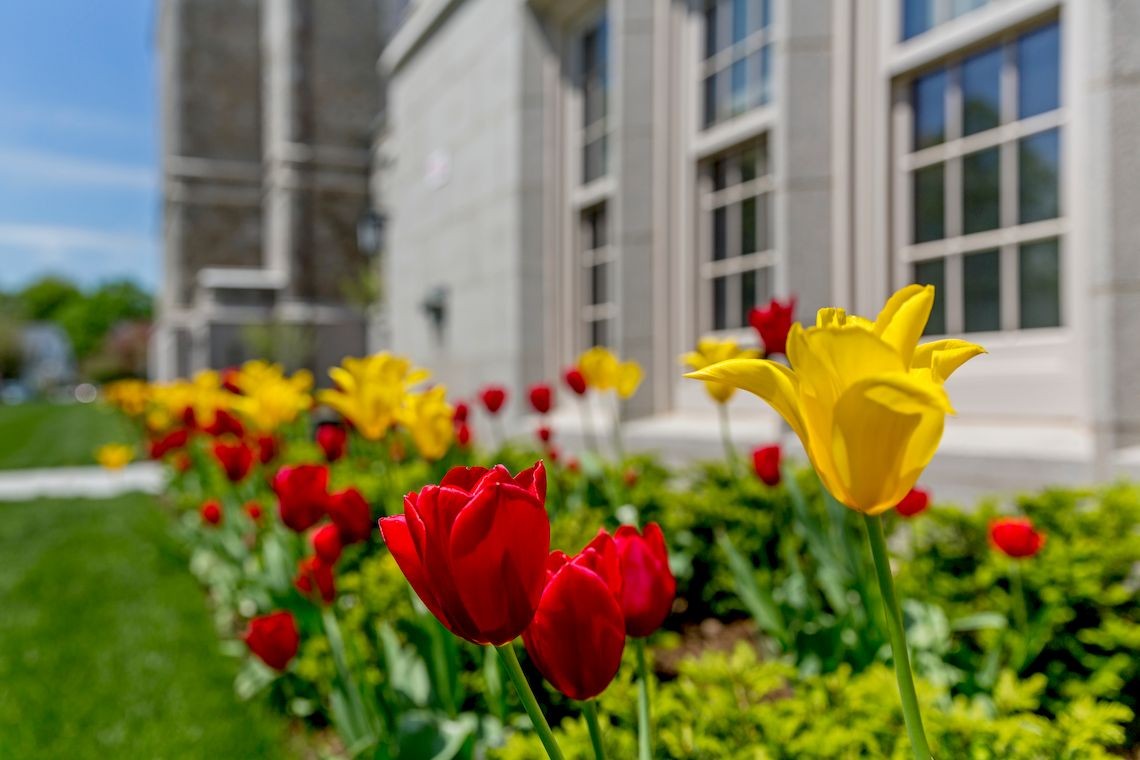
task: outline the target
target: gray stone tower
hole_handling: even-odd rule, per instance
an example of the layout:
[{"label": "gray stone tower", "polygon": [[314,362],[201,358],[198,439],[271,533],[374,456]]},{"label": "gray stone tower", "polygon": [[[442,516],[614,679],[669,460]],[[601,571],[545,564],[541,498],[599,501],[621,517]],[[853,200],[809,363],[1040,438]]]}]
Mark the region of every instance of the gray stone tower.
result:
[{"label": "gray stone tower", "polygon": [[164,186],[164,274],[152,354],[152,375],[162,380],[263,355],[322,374],[325,367],[364,351],[370,262],[358,242],[358,226],[369,212],[369,168],[374,125],[381,108],[381,84],[375,65],[390,21],[385,0],[161,0],[158,23]]}]

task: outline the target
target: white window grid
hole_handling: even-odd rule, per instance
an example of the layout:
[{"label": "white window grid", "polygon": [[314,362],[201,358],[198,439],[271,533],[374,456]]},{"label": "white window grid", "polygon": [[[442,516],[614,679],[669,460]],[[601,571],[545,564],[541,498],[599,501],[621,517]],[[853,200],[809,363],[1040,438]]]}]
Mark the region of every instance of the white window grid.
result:
[{"label": "white window grid", "polygon": [[[771,2],[760,0],[749,0],[749,13],[761,13],[761,7],[765,8],[768,16],[760,27],[733,44],[706,57],[707,17],[702,13],[702,32],[698,71],[698,91],[701,95],[700,105],[702,129],[711,129],[734,117],[716,117],[706,123],[704,117],[704,82],[708,77],[730,71],[734,64],[740,61],[747,62],[750,56],[763,50],[774,39],[773,31]],[[732,97],[731,76],[719,76],[716,80],[716,99],[718,103],[729,103]],[[731,37],[732,14],[720,12],[716,15],[718,28],[715,33],[718,39]],[[760,102],[751,107],[756,108],[771,102],[772,96],[772,55],[768,55],[767,90],[761,93]],[[713,0],[705,0],[702,10],[716,3],[722,8],[733,6]]]},{"label": "white window grid", "polygon": [[[1017,112],[1018,74],[1016,55],[1018,37],[1032,30],[1057,21],[1053,20],[1009,29],[998,37],[941,59],[937,66],[916,73],[898,84],[894,138],[896,156],[895,233],[897,242],[896,278],[911,283],[916,262],[944,259],[945,290],[943,299],[947,335],[965,332],[963,262],[965,255],[997,249],[999,253],[999,277],[1000,331],[1014,331],[1020,327],[1019,252],[1022,245],[1049,239],[1058,240],[1060,275],[1063,283],[1066,264],[1064,193],[1066,155],[1066,111],[1063,100],[1057,109],[1020,119]],[[1018,152],[1020,140],[1057,128],[1059,137],[1058,188],[1060,208],[1056,218],[1024,223],[1019,222],[1019,179]],[[963,135],[961,65],[970,55],[1001,46],[1000,125],[971,135]],[[994,146],[999,149],[999,227],[967,234],[963,232],[963,157]],[[910,87],[919,76],[939,70],[947,71],[944,138],[940,144],[912,151],[914,124]],[[914,243],[914,171],[939,164],[944,167],[943,192],[943,238]],[[1065,324],[1064,290],[1061,286],[1061,322]]]}]

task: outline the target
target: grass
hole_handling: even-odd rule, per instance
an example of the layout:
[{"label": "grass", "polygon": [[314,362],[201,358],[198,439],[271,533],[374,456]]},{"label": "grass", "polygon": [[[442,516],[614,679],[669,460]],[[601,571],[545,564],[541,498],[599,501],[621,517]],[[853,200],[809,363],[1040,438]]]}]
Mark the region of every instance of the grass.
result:
[{"label": "grass", "polygon": [[287,757],[286,724],[260,703],[238,703],[231,687],[237,664],[222,655],[202,593],[186,569],[186,559],[167,532],[167,520],[150,497],[133,494],[106,501],[44,501],[0,505],[0,709],[0,755],[7,758],[210,758]]},{"label": "grass", "polygon": [[31,402],[19,405],[0,405],[0,469],[78,465],[94,465],[94,450],[104,443],[115,442],[136,443],[138,435],[125,420],[116,413],[102,405],[90,404],[55,404],[44,402]]}]

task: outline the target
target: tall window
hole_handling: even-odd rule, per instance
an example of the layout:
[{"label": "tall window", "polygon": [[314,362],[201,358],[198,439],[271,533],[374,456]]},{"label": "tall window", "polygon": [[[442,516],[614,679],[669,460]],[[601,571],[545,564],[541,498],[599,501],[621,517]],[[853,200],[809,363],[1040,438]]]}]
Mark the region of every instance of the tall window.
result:
[{"label": "tall window", "polygon": [[1052,327],[1061,325],[1061,208],[1060,176],[1063,114],[1060,96],[1060,27],[1055,23],[1007,37],[1000,43],[948,63],[944,67],[915,78],[910,85],[912,124],[901,159],[909,180],[909,206],[896,210],[907,217],[909,234],[901,253],[915,282],[934,284],[939,294],[926,332],[933,334]]},{"label": "tall window", "polygon": [[613,327],[617,309],[614,299],[615,267],[613,252],[609,245],[608,217],[605,203],[581,211],[579,228],[581,276],[581,318],[583,326],[582,336],[585,347],[612,345],[614,340]]},{"label": "tall window", "polygon": [[704,59],[702,63],[703,89],[703,123],[706,128],[769,102],[771,75],[770,33],[771,25],[771,0],[706,0]]},{"label": "tall window", "polygon": [[608,169],[608,103],[610,87],[609,74],[608,23],[604,13],[597,22],[587,28],[580,37],[579,59],[581,63],[582,126],[582,182],[586,183],[605,175]]},{"label": "tall window", "polygon": [[940,24],[988,4],[991,0],[900,0],[901,38],[905,40],[927,31]]},{"label": "tall window", "polygon": [[710,160],[702,168],[702,212],[706,221],[707,236],[700,271],[706,317],[704,328],[712,330],[729,330],[747,326],[749,310],[770,299],[774,288],[773,273],[775,258],[772,249],[771,214],[772,181],[770,176],[766,138],[761,138]]}]

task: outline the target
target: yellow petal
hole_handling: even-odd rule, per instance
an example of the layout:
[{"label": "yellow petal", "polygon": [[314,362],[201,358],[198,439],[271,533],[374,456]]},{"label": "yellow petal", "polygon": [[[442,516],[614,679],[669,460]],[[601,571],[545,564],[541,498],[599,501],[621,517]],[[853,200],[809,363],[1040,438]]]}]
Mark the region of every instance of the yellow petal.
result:
[{"label": "yellow petal", "polygon": [[909,365],[916,346],[925,328],[933,305],[935,292],[933,286],[912,284],[901,289],[891,296],[880,312],[875,323],[874,332],[899,352],[905,363]]},{"label": "yellow petal", "polygon": [[796,374],[786,367],[770,360],[752,359],[734,359],[715,364],[701,370],[687,374],[686,377],[707,381],[721,382],[754,394],[771,405],[797,434],[806,448],[809,445],[799,407],[799,384]]},{"label": "yellow petal", "polygon": [[833,494],[849,507],[868,514],[879,514],[894,506],[914,485],[936,451],[942,434],[946,410],[950,406],[940,385],[919,380],[903,372],[890,375],[867,378],[848,389],[835,406],[832,451],[837,476],[843,485],[842,492]]},{"label": "yellow petal", "polygon": [[967,341],[956,339],[945,339],[922,344],[917,347],[911,361],[911,369],[930,369],[935,380],[940,383],[945,381],[954,371],[968,360],[986,352],[983,347]]},{"label": "yellow petal", "polygon": [[631,397],[635,393],[643,378],[643,371],[639,364],[635,361],[630,360],[622,363],[617,367],[615,384],[618,395],[623,399]]},{"label": "yellow petal", "polygon": [[801,393],[814,395],[824,406],[830,408],[847,388],[866,377],[905,371],[907,366],[894,348],[868,330],[855,326],[803,329],[793,324],[787,344],[789,360],[801,384]]}]

